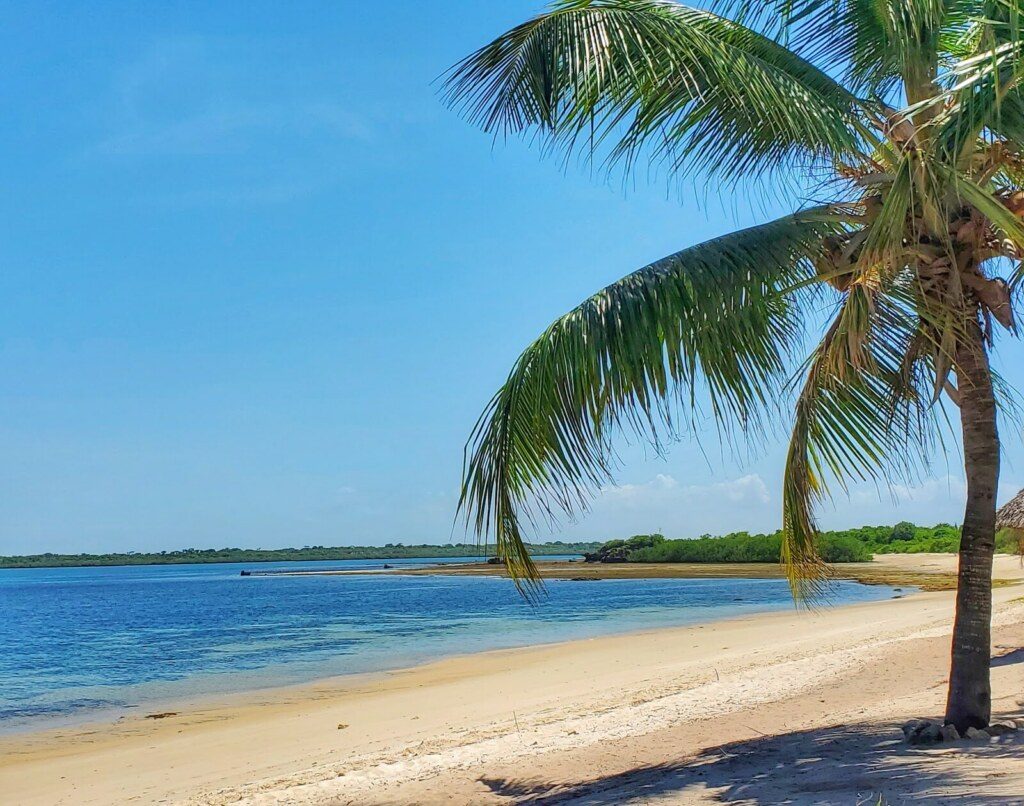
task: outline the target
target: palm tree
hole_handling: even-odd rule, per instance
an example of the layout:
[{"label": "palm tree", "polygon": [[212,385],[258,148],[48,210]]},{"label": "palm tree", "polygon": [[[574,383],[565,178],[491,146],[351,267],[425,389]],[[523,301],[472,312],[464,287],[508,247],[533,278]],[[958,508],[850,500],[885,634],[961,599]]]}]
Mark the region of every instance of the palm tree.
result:
[{"label": "palm tree", "polygon": [[[467,445],[461,509],[478,535],[493,540],[511,575],[529,591],[539,578],[525,547],[524,531],[539,518],[579,514],[616,464],[612,436],[622,429],[661,444],[714,418],[727,438],[760,436],[780,404],[795,406],[783,484],[783,556],[796,597],[812,596],[827,572],[816,553],[815,505],[833,489],[861,479],[888,481],[918,474],[941,436],[945,400],[959,410],[967,487],[946,721],[963,730],[988,724],[992,560],[1000,445],[996,419],[1009,394],[988,362],[996,325],[1013,332],[1012,291],[1024,272],[1024,98],[1020,0],[721,0],[705,11],[662,0],[564,0],[465,58],[446,77],[446,100],[495,136],[526,132],[567,157],[575,153],[627,174],[645,160],[670,181],[717,181],[742,197],[779,191],[802,200],[792,215],[691,246],[624,276],[554,322],[524,351],[478,421]],[[835,310],[819,342],[809,350],[800,324],[825,301]]]}]

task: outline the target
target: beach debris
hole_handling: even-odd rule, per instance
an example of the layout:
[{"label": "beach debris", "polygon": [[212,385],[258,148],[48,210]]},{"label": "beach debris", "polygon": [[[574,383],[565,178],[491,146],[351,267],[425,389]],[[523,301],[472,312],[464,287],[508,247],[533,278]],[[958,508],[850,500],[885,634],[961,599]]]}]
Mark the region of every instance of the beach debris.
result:
[{"label": "beach debris", "polygon": [[338,723],[337,728],[337,730],[343,730],[348,728],[350,724],[344,723]]},{"label": "beach debris", "polygon": [[147,714],[144,718],[151,719],[163,719],[179,715],[177,712],[161,712],[159,713]]}]

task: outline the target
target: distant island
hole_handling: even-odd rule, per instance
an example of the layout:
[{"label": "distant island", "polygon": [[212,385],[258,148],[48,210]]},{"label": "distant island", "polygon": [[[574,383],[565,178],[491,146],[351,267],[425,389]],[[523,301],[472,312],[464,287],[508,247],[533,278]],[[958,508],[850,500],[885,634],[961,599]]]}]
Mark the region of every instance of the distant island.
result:
[{"label": "distant island", "polygon": [[[0,568],[44,568],[49,567],[240,563],[376,559],[473,557],[485,558],[491,553],[485,547],[475,543],[462,543],[438,545],[425,544],[409,545],[389,543],[384,546],[355,546],[260,549],[227,548],[217,549],[189,549],[153,553],[135,552],[100,554],[68,554],[46,553],[34,555],[0,557]],[[583,554],[597,550],[601,542],[568,542],[556,541],[529,545],[531,553],[537,556]]]}]

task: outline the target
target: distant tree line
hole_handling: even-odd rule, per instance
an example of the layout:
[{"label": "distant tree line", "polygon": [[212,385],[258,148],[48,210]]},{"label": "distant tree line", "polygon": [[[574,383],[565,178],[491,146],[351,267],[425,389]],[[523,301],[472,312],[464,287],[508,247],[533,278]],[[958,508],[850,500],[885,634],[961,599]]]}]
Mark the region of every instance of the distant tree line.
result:
[{"label": "distant tree line", "polygon": [[[475,557],[485,558],[490,552],[476,543],[461,543],[440,545],[389,543],[383,546],[308,547],[273,549],[189,549],[151,553],[136,552],[101,554],[45,554],[0,557],[0,568],[183,564],[195,563],[313,561],[334,560]],[[602,562],[777,563],[780,559],[782,533],[758,534],[737,532],[719,536],[705,535],[692,539],[667,539],[661,534],[641,535],[604,542],[550,542],[529,545],[534,556],[583,554],[591,561]],[[960,528],[950,524],[921,527],[909,522],[901,522],[893,526],[867,526],[846,530],[825,531],[820,534],[820,554],[825,561],[835,563],[868,561],[874,553],[951,553],[959,550]],[[1019,544],[1010,533],[1001,532],[997,536],[996,551],[1004,553],[1017,553]]]},{"label": "distant tree line", "polygon": [[[667,539],[661,534],[637,535],[628,539],[607,541],[595,551],[586,554],[587,561],[596,562],[769,563],[779,563],[782,541],[781,532],[762,534],[736,532],[721,536],[704,535],[694,539]],[[951,553],[959,550],[960,527],[949,524],[921,527],[909,522],[901,522],[893,526],[868,526],[852,529],[821,532],[819,536],[819,552],[824,561],[834,563],[870,561],[872,554],[897,553]],[[1018,549],[1017,541],[1011,534],[1001,532],[997,536],[996,552],[1015,553]]]},{"label": "distant tree line", "polygon": [[[63,554],[47,553],[35,555],[0,557],[0,568],[186,564],[204,563],[309,561],[375,559],[486,557],[489,553],[483,546],[473,543],[461,543],[444,545],[388,543],[384,546],[352,546],[332,547],[314,546],[299,548],[265,549],[224,548],[220,549],[185,549],[174,551],[150,553],[136,552],[101,554]],[[600,542],[569,542],[555,541],[530,545],[531,553],[540,556],[567,554],[583,554],[594,551],[600,546]]]}]

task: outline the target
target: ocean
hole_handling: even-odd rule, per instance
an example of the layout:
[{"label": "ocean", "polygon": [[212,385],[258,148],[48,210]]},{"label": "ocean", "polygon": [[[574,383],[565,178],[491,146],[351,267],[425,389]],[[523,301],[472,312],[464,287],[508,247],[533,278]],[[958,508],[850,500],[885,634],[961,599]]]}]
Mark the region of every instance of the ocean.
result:
[{"label": "ocean", "polygon": [[[535,606],[523,601],[510,581],[493,577],[358,574],[339,576],[240,576],[240,571],[290,568],[379,570],[384,562],[400,568],[453,560],[378,560],[311,563],[227,564],[0,570],[0,732],[11,732],[119,716],[162,703],[403,667],[451,655],[721,619],[737,615],[793,608],[788,588],[782,579],[685,579],[548,581],[546,593]],[[835,605],[891,598],[894,589],[843,581],[832,584],[828,601]]]}]

